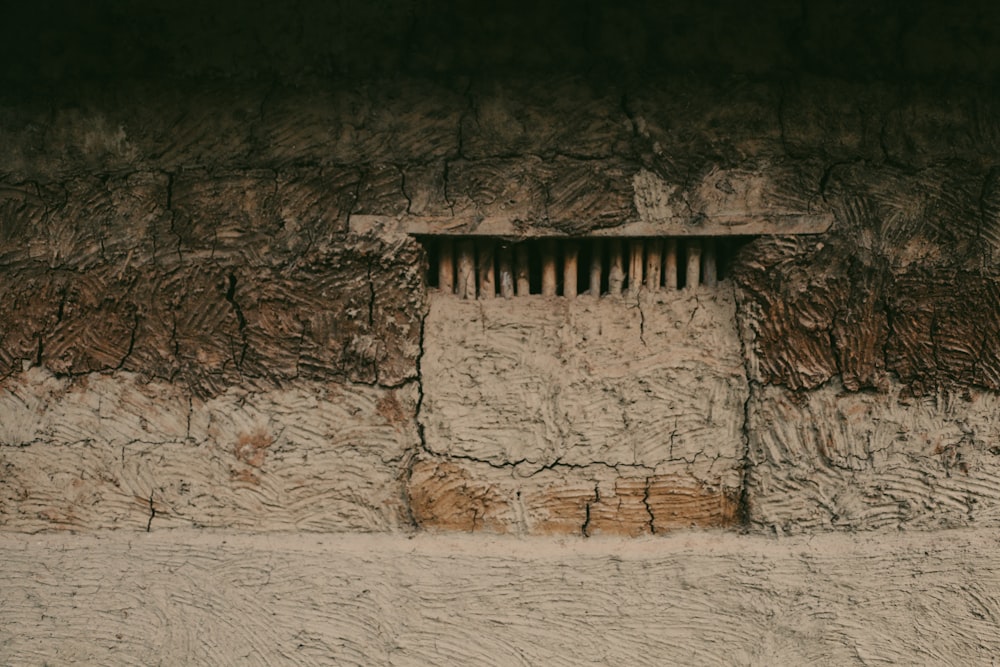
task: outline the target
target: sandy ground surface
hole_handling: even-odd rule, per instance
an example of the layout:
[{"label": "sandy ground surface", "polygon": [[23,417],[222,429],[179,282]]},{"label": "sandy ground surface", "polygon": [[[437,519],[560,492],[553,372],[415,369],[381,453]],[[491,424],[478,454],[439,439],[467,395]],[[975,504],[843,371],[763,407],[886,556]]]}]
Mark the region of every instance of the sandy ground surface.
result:
[{"label": "sandy ground surface", "polygon": [[263,535],[178,529],[147,533],[117,532],[0,536],[4,575],[0,581],[0,664],[167,665],[181,664],[496,665],[667,664],[712,665],[871,665],[888,664],[991,665],[1000,651],[1000,552],[994,531],[976,530],[774,538],[717,533],[685,533],[636,540],[465,536],[319,535]]}]

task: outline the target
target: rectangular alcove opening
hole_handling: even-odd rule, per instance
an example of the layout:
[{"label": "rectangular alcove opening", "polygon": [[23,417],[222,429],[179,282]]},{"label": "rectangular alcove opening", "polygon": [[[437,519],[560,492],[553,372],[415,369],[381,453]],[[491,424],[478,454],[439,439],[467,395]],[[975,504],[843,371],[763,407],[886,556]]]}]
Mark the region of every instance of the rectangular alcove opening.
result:
[{"label": "rectangular alcove opening", "polygon": [[515,241],[500,237],[470,236],[418,235],[417,239],[426,250],[428,260],[427,287],[463,298],[482,298],[536,295],[556,296],[599,295],[634,293],[641,287],[650,292],[677,290],[700,285],[711,287],[728,277],[733,259],[740,248],[755,237],[749,236],[707,237],[539,238]]},{"label": "rectangular alcove opening", "polygon": [[[735,520],[741,474],[743,408],[749,392],[736,325],[734,291],[719,284],[729,276],[733,257],[752,236],[535,238],[514,241],[500,236],[418,235],[428,257],[428,294],[421,363],[423,395],[419,416],[427,451],[408,483],[417,523],[427,528],[548,533],[555,531],[635,535],[689,526],[726,526]],[[572,298],[588,294],[626,298]]]}]

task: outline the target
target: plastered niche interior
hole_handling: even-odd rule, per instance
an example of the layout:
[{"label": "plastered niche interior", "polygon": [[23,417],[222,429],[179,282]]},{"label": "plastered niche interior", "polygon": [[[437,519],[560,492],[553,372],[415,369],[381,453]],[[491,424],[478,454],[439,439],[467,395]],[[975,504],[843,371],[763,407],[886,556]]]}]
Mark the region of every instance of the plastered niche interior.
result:
[{"label": "plastered niche interior", "polygon": [[[690,526],[726,526],[738,521],[743,451],[744,406],[749,392],[737,330],[732,286],[715,262],[716,244],[688,238],[678,245],[675,239],[541,240],[536,248],[512,243],[509,265],[503,240],[477,238],[424,243],[432,250],[421,372],[423,392],[419,415],[425,449],[408,482],[414,520],[423,528],[530,533],[643,534]],[[455,251],[454,285],[445,277],[451,251]],[[510,279],[515,288],[504,298],[504,283]],[[677,275],[664,276],[663,266],[671,267]]]}]

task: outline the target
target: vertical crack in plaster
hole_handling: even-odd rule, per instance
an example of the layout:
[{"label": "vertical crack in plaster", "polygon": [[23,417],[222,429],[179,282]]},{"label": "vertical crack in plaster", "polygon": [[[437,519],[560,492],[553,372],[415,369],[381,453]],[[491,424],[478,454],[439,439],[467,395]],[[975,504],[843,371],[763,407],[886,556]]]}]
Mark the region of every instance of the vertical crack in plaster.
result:
[{"label": "vertical crack in plaster", "polygon": [[589,537],[589,526],[591,519],[591,507],[592,503],[588,501],[585,506],[585,512],[584,521],[581,528],[581,534],[584,538]]},{"label": "vertical crack in plaster", "polygon": [[371,262],[369,262],[367,266],[367,284],[369,292],[368,304],[368,327],[370,332],[372,332],[374,328],[374,314],[376,297],[376,293],[373,279],[373,275]]},{"label": "vertical crack in plaster", "polygon": [[406,208],[405,213],[408,215],[412,214],[412,198],[407,189],[407,180],[406,171],[403,165],[395,165],[400,174],[400,190],[402,195],[406,201]]},{"label": "vertical crack in plaster", "polygon": [[132,354],[134,350],[139,324],[139,315],[133,312],[133,319],[129,334],[129,340],[127,349],[113,370],[122,370]]},{"label": "vertical crack in plaster", "polygon": [[151,531],[151,524],[156,515],[153,497],[153,493],[151,490],[148,500],[148,504],[150,512],[146,528],[147,533]]},{"label": "vertical crack in plaster", "polygon": [[633,138],[637,138],[641,135],[641,130],[639,121],[636,117],[634,111],[631,109],[629,101],[628,93],[626,90],[620,97],[620,107],[627,120],[630,127]]},{"label": "vertical crack in plaster", "polygon": [[442,177],[443,181],[442,186],[442,192],[445,202],[449,209],[452,216],[454,216],[456,204],[450,193],[450,160],[444,160]]},{"label": "vertical crack in plaster", "polygon": [[650,534],[656,535],[655,522],[655,518],[649,503],[652,481],[652,477],[648,476],[645,478],[644,493],[642,501],[649,517],[648,523]]},{"label": "vertical crack in plaster", "polygon": [[749,429],[750,419],[750,405],[753,398],[755,385],[750,366],[750,348],[749,341],[745,340],[743,328],[740,324],[740,311],[742,300],[739,295],[739,291],[734,283],[732,287],[734,301],[736,309],[734,322],[742,356],[747,385],[747,392],[743,407],[743,422],[741,427],[743,450],[740,457],[740,483],[737,512],[737,522],[746,530],[750,523],[750,510],[749,479],[752,466]]},{"label": "vertical crack in plaster", "polygon": [[417,399],[414,412],[418,441],[416,450],[405,455],[401,478],[403,485],[401,492],[405,518],[412,530],[416,531],[420,529],[413,512],[412,499],[410,492],[411,481],[414,467],[420,454],[428,452],[425,433],[425,429],[421,416],[425,396],[422,364],[425,353],[425,343],[426,321],[429,314],[429,306],[426,287],[423,292],[423,308],[419,324],[419,346],[416,361],[416,377]]},{"label": "vertical crack in plaster", "polygon": [[240,341],[240,348],[238,352],[234,347],[232,351],[233,359],[237,369],[241,371],[248,347],[247,322],[241,307],[235,297],[237,282],[236,275],[232,272],[228,274],[228,286],[225,298],[231,305],[237,318]]},{"label": "vertical crack in plaster", "polygon": [[165,206],[170,218],[169,225],[170,231],[176,240],[176,253],[179,261],[183,261],[182,250],[182,238],[176,228],[177,216],[173,206],[174,172],[166,172],[167,181],[166,185],[165,202]]}]

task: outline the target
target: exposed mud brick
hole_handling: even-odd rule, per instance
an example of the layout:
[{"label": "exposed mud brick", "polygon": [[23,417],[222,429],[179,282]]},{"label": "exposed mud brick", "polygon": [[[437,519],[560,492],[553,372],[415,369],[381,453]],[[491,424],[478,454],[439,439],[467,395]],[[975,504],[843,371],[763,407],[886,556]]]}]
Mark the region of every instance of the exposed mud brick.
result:
[{"label": "exposed mud brick", "polygon": [[884,387],[884,372],[889,369],[918,391],[943,383],[997,387],[997,304],[992,271],[985,270],[994,251],[989,239],[995,226],[988,198],[993,175],[976,166],[933,167],[914,174],[894,168],[844,167],[830,177],[830,192],[839,221],[839,234],[820,240],[759,240],[744,250],[734,272],[741,291],[741,320],[747,328],[751,366],[761,382],[784,384],[791,388],[814,388],[839,373],[847,390]]},{"label": "exposed mud brick", "polygon": [[133,272],[122,276],[99,272],[52,271],[26,265],[19,270],[8,273],[8,279],[0,283],[0,295],[6,311],[0,327],[0,376],[21,370],[26,365],[41,364],[58,373],[76,374],[122,367],[134,346],[139,318],[137,308],[128,296],[137,280]]},{"label": "exposed mud brick", "polygon": [[59,322],[59,306],[62,302],[68,277],[58,273],[26,270],[9,274],[9,278],[0,282],[0,300],[4,305],[4,317],[0,318],[0,375],[5,376],[21,370],[22,366],[39,362],[43,351],[43,339]]},{"label": "exposed mud brick", "polygon": [[707,528],[730,527],[739,521],[739,494],[737,488],[723,485],[719,479],[714,483],[694,483],[679,475],[658,475],[647,479],[648,493],[645,500],[651,519],[651,527],[654,534],[682,528]]},{"label": "exposed mud brick", "polygon": [[821,233],[827,230],[834,219],[816,189],[822,170],[816,161],[748,161],[737,167],[725,168],[713,163],[686,182],[677,181],[657,170],[640,169],[633,178],[634,195],[637,218],[645,227],[647,234],[673,236],[696,235],[740,235]]},{"label": "exposed mud brick", "polygon": [[211,395],[240,380],[245,354],[244,333],[240,315],[227,298],[231,285],[231,271],[215,265],[207,264],[182,267],[137,281],[126,297],[134,303],[139,319],[134,348],[124,368],[151,377],[177,381],[191,388],[200,396]]},{"label": "exposed mud brick", "polygon": [[632,178],[637,170],[635,166],[621,161],[584,161],[560,158],[546,165],[548,173],[545,183],[546,198],[545,207],[548,225],[565,234],[582,234],[597,229],[619,226],[636,218]]},{"label": "exposed mud brick", "polygon": [[396,385],[414,376],[419,344],[422,301],[417,288],[421,276],[415,249],[396,258],[411,259],[414,264],[388,262],[385,269],[372,269],[378,258],[342,254],[343,263],[337,269],[305,268],[292,273],[232,270],[215,267],[186,267],[151,278],[127,274],[121,278],[101,272],[20,271],[17,281],[4,282],[3,296],[9,316],[0,327],[0,374],[7,375],[27,364],[40,364],[61,375],[122,368],[151,377],[179,381],[207,397],[230,386],[259,379],[279,382],[290,378],[341,379]]},{"label": "exposed mud brick", "polygon": [[981,268],[984,258],[990,257],[993,246],[985,243],[998,223],[991,215],[987,197],[992,176],[986,168],[966,162],[949,162],[914,172],[894,166],[873,167],[860,164],[833,168],[828,175],[827,196],[848,242],[886,259],[893,270],[900,271],[911,265]]},{"label": "exposed mud brick", "polygon": [[139,323],[137,308],[126,296],[135,280],[134,274],[126,280],[94,272],[63,274],[62,285],[52,285],[60,292],[55,325],[42,336],[38,361],[53,372],[61,374],[77,374],[121,368],[127,361],[135,345]]},{"label": "exposed mud brick", "polygon": [[680,529],[699,527],[704,528],[730,527],[738,523],[738,489],[717,484],[705,484],[680,475],[642,475],[624,468],[624,475],[605,480],[597,487],[598,499],[588,507],[588,520],[584,533],[588,535],[617,535],[633,537],[644,534],[658,534]]},{"label": "exposed mud brick", "polygon": [[244,83],[175,80],[168,85],[142,77],[99,89],[74,81],[45,96],[44,105],[22,104],[0,107],[5,119],[0,130],[0,144],[6,149],[0,163],[0,173],[9,173],[19,178],[52,181],[87,173],[121,173],[139,168],[175,172],[190,168],[225,169],[245,167],[257,147],[256,126],[270,87]]},{"label": "exposed mud brick", "polygon": [[7,266],[20,260],[27,259],[24,242],[42,222],[46,215],[48,207],[37,184],[33,183],[19,183],[7,182],[0,185],[0,260]]},{"label": "exposed mud brick", "polygon": [[351,246],[324,259],[324,263],[306,266],[290,274],[283,270],[241,273],[231,298],[245,320],[246,349],[243,370],[248,375],[282,380],[300,377],[310,379],[345,378],[360,382],[394,385],[415,377],[420,345],[421,321],[424,310],[421,282],[422,269],[419,245],[403,237],[399,245],[379,246],[378,242],[351,237]]},{"label": "exposed mud brick", "polygon": [[367,265],[366,278],[369,290],[367,335],[371,340],[360,339],[354,344],[361,356],[357,358],[358,370],[349,372],[349,377],[356,381],[366,381],[360,366],[371,356],[366,350],[374,348],[377,361],[371,380],[389,386],[417,378],[417,364],[421,351],[424,316],[426,312],[426,295],[423,287],[424,253],[419,244],[408,236],[351,236],[347,238],[346,250]]},{"label": "exposed mud brick", "polygon": [[457,218],[502,218],[525,226],[545,220],[545,166],[541,158],[535,157],[505,158],[471,161],[456,161],[448,163],[445,175],[445,196]]},{"label": "exposed mud brick", "polygon": [[[724,220],[744,218],[780,219],[785,217],[821,215],[826,207],[820,199],[817,189],[821,174],[820,164],[815,161],[766,160],[759,162],[748,161],[737,167],[725,169],[714,165],[693,184],[686,196],[690,216]],[[753,233],[734,226],[730,233]],[[781,226],[776,226],[771,233],[781,233]]]},{"label": "exposed mud brick", "polygon": [[984,88],[957,81],[948,83],[925,86],[919,92],[909,89],[887,113],[882,141],[886,159],[892,163],[917,168],[923,168],[948,161],[971,159],[974,163],[991,164],[1000,146],[1000,122],[998,118],[998,104],[995,96]]},{"label": "exposed mud brick", "polygon": [[846,267],[846,259],[836,247],[803,237],[780,237],[772,239],[760,239],[744,248],[734,276],[738,288],[740,321],[747,344],[748,361],[753,380],[766,383],[784,384],[794,389],[810,389],[823,384],[838,372],[837,359],[832,334],[837,315],[843,311],[850,287]]},{"label": "exposed mud brick", "polygon": [[205,526],[267,530],[354,531],[395,530],[407,526],[402,480],[404,455],[418,443],[414,417],[417,393],[412,385],[395,390],[323,383],[301,383],[294,389],[259,392],[233,389],[210,400],[197,399],[177,384],[143,383],[134,374],[90,375],[72,380],[55,378],[38,369],[6,380],[0,399],[0,525],[6,530],[27,531],[123,528],[142,530],[181,526]]},{"label": "exposed mud brick", "polygon": [[1000,266],[1000,168],[995,167],[990,169],[984,179],[980,200],[981,212],[979,235],[982,242],[987,266]]},{"label": "exposed mud brick", "polygon": [[[186,169],[229,169],[245,166],[255,147],[254,126],[259,119],[261,107],[269,88],[263,85],[220,81],[177,81],[171,86],[158,85],[147,77],[122,82],[103,91],[99,97],[93,97],[85,117],[91,124],[101,120],[108,128],[117,132],[104,139],[105,144],[114,138],[119,161],[176,173]],[[72,109],[79,94],[70,89],[56,104]],[[74,136],[74,126],[65,129],[67,145],[73,147],[81,141]],[[61,168],[72,166],[72,160],[66,160]],[[88,144],[82,150],[92,150]]]},{"label": "exposed mud brick", "polygon": [[101,94],[89,89],[83,93],[77,88],[68,94],[52,93],[41,103],[22,99],[22,103],[2,105],[3,121],[0,125],[0,144],[4,149],[0,164],[0,174],[7,174],[18,180],[36,180],[44,182],[91,173],[120,172],[134,167],[143,157],[131,143],[120,112]]},{"label": "exposed mud brick", "polygon": [[423,161],[457,156],[459,146],[459,119],[467,104],[460,91],[425,80],[400,79],[372,81],[365,85],[333,91],[314,89],[277,89],[265,106],[258,134],[262,158],[273,165],[303,164],[363,164]]},{"label": "exposed mud brick", "polygon": [[585,80],[571,77],[550,79],[539,78],[516,81],[495,79],[477,82],[468,93],[472,101],[472,111],[462,118],[462,154],[469,159],[495,158],[521,154],[549,157],[559,155],[590,159],[626,155],[631,152],[632,125],[621,104],[622,91],[613,86],[597,86]]},{"label": "exposed mud brick", "polygon": [[[278,381],[292,378],[343,379],[395,385],[415,376],[422,311],[420,247],[405,237],[390,239],[346,235],[344,229],[357,181],[352,171],[330,169],[311,177],[296,173],[245,172],[213,180],[202,174],[179,180],[173,187],[177,212],[171,218],[165,210],[166,177],[133,175],[107,189],[79,187],[53,211],[30,207],[31,188],[20,188],[4,200],[15,226],[36,224],[50,232],[26,249],[7,244],[7,279],[3,282],[4,324],[0,326],[0,374],[6,375],[28,364],[41,364],[60,375],[123,368],[151,377],[181,381],[206,396],[242,382],[263,379]],[[95,206],[80,208],[87,194],[97,197]],[[68,268],[51,271],[53,262]]]},{"label": "exposed mud brick", "polygon": [[0,235],[0,256],[8,266],[31,262],[47,267],[85,270],[100,266],[121,272],[155,263],[176,243],[171,236],[168,203],[168,177],[163,173],[137,172],[126,176],[76,178],[57,185],[39,185],[35,183],[0,185],[0,213],[3,231]]},{"label": "exposed mud brick", "polygon": [[411,512],[418,527],[435,530],[510,532],[517,523],[511,506],[512,500],[508,491],[495,488],[488,479],[478,478],[467,471],[465,465],[444,460],[423,460],[413,463],[407,489]]},{"label": "exposed mud brick", "polygon": [[171,190],[171,206],[174,216],[172,227],[177,237],[179,255],[193,262],[212,262],[222,266],[244,263],[246,252],[252,253],[270,239],[279,227],[274,202],[276,187],[274,171],[258,170],[233,174],[211,176],[205,172],[187,172],[175,178]]},{"label": "exposed mud brick", "polygon": [[359,177],[354,170],[328,168],[324,170],[275,172],[267,170],[246,171],[223,174],[192,172],[176,177],[172,184],[171,199],[174,217],[172,228],[178,239],[180,256],[189,261],[207,261],[224,266],[242,265],[252,267],[301,263],[308,252],[325,248],[344,233],[348,214],[353,206]]},{"label": "exposed mud brick", "polygon": [[637,298],[564,298],[528,297],[511,300],[462,301],[449,296],[431,295],[421,364],[424,392],[421,415],[427,447],[434,453],[467,457],[497,465],[520,463],[524,468],[537,470],[557,463],[584,466],[596,463],[645,466],[658,475],[675,472],[712,483],[721,478],[728,487],[736,487],[742,440],[742,408],[747,389],[734,320],[734,305],[728,283],[718,288],[675,293],[640,294]]},{"label": "exposed mud brick", "polygon": [[649,478],[638,472],[630,477],[608,474],[594,485],[594,498],[587,508],[586,520],[581,532],[587,536],[614,535],[633,537],[652,533],[652,516],[647,502],[649,498]]},{"label": "exposed mud brick", "polygon": [[601,464],[573,466],[554,466],[537,472],[524,465],[499,467],[466,459],[422,458],[414,466],[407,486],[414,518],[419,528],[435,531],[453,530],[534,535],[605,535],[634,536],[694,527],[725,527],[735,523],[738,491],[734,488],[723,488],[717,478],[714,484],[704,484],[686,475],[650,475],[640,466],[621,466],[617,469]]},{"label": "exposed mud brick", "polygon": [[451,215],[456,202],[448,200],[448,183],[446,179],[449,175],[450,163],[443,161],[434,161],[424,164],[414,164],[406,166],[403,170],[403,179],[402,188],[407,201],[407,212],[413,215],[420,216],[442,217]]},{"label": "exposed mud brick", "polygon": [[974,385],[1000,391],[1000,276],[960,272],[944,272],[914,271],[898,277],[891,297],[892,331],[886,350],[888,368],[919,391],[931,391],[942,385],[949,387]]},{"label": "exposed mud brick", "polygon": [[777,109],[782,131],[781,138],[784,151],[795,157],[821,158],[830,162],[857,160],[877,162],[884,158],[882,141],[886,110],[896,102],[895,91],[892,87],[841,81],[837,87],[822,79],[803,78],[782,86],[780,103]]},{"label": "exposed mud brick", "polygon": [[886,393],[844,393],[836,382],[815,391],[799,395],[774,386],[755,389],[749,404],[750,472],[747,491],[751,523],[791,533],[816,529],[931,528],[964,525],[1000,525],[1000,460],[996,444],[1000,435],[1000,401],[996,394],[974,390],[961,393],[944,391],[915,398],[903,398],[905,387],[893,382]]},{"label": "exposed mud brick", "polygon": [[364,170],[358,190],[358,200],[351,214],[370,215],[395,216],[407,213],[409,206],[408,193],[404,186],[406,177],[401,169],[394,165],[378,164]]},{"label": "exposed mud brick", "polygon": [[535,535],[574,535],[587,534],[587,519],[590,506],[598,499],[597,490],[599,483],[594,480],[594,471],[587,471],[591,474],[575,471],[568,474],[560,470],[547,470],[535,475],[528,482],[520,482],[516,478],[512,478],[516,502],[520,503],[517,509],[519,515],[524,515],[522,531]]},{"label": "exposed mud brick", "polygon": [[778,111],[780,102],[780,88],[771,84],[736,79],[725,86],[691,78],[678,77],[667,81],[642,81],[629,88],[624,103],[633,120],[639,148],[643,161],[672,182],[681,183],[688,182],[714,165],[730,168],[748,158],[784,155]]},{"label": "exposed mud brick", "polygon": [[277,173],[275,203],[279,228],[263,248],[255,249],[258,254],[248,258],[249,263],[274,266],[281,262],[290,267],[302,266],[311,261],[329,256],[342,240],[350,213],[356,204],[358,187],[361,176],[360,170],[349,167],[329,167],[319,168],[304,167],[285,169]]},{"label": "exposed mud brick", "polygon": [[[154,0],[141,7],[81,5],[52,17],[21,6],[0,28],[0,250],[0,422],[4,513],[18,529],[160,524],[368,530],[406,526],[528,534],[641,535],[687,526],[727,527],[747,517],[759,529],[926,526],[995,521],[993,392],[1000,393],[1000,181],[995,36],[987,29],[998,10],[915,6],[898,15],[879,8],[682,2],[646,8],[520,4],[468,14],[447,3],[257,3],[187,12]],[[716,259],[725,268],[720,287],[636,295],[640,272],[655,287],[659,244],[629,244],[627,298],[426,299],[424,252],[402,232],[503,236],[760,236],[729,263],[730,242],[674,242],[688,284],[698,283],[696,254],[710,284]],[[601,275],[585,251],[542,260],[543,292],[573,294],[573,260]],[[492,277],[485,252],[461,255],[462,274],[488,285],[534,271],[502,253]],[[748,436],[754,470],[743,486]],[[621,293],[622,276],[616,271],[608,291]]]},{"label": "exposed mud brick", "polygon": [[851,287],[843,310],[837,314],[831,332],[837,356],[837,364],[844,387],[852,391],[868,388],[884,389],[886,384],[886,348],[889,331],[889,310],[888,303],[893,290],[892,277],[886,268],[853,260],[848,271],[851,278]]}]

